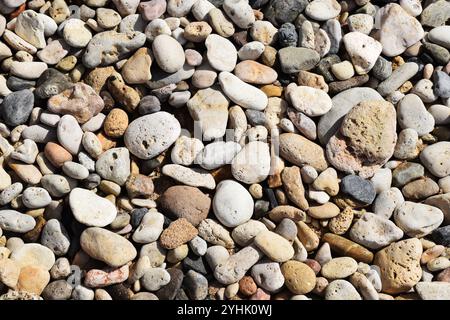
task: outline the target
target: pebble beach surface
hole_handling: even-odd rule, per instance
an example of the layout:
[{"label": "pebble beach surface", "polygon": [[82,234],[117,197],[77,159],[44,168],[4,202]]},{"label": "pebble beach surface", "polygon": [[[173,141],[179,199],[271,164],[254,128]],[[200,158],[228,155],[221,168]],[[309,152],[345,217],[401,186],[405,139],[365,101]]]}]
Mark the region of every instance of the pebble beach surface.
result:
[{"label": "pebble beach surface", "polygon": [[153,0],[147,1],[131,0],[0,0],[0,300],[422,300],[450,299],[450,25],[450,1],[441,0]]}]

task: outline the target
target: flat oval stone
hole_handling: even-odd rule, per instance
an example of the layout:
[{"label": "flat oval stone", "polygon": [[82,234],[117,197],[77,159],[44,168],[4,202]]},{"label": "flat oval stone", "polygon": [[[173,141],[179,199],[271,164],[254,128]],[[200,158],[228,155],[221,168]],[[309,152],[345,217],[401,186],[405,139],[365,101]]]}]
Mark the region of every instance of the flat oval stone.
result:
[{"label": "flat oval stone", "polygon": [[92,227],[84,230],[80,238],[80,244],[83,250],[91,257],[107,264],[112,267],[119,267],[133,260],[136,256],[137,252],[132,243],[123,237],[105,229],[96,227]]},{"label": "flat oval stone", "polygon": [[298,166],[309,165],[315,168],[316,170],[321,171],[325,170],[327,167],[327,162],[325,159],[324,150],[318,145],[305,138],[300,135],[292,133],[284,133],[280,135],[280,153],[281,157]]},{"label": "flat oval stone", "polygon": [[237,60],[237,51],[235,47],[232,42],[225,38],[215,34],[210,34],[205,41],[205,45],[207,49],[207,56],[209,64],[215,69],[219,71],[224,71],[231,72],[235,68]]},{"label": "flat oval stone", "polygon": [[282,71],[289,74],[296,73],[303,70],[307,71],[312,69],[319,63],[320,59],[320,55],[314,50],[308,48],[292,47],[286,47],[278,51],[278,55]]},{"label": "flat oval stone", "polygon": [[284,262],[292,258],[294,254],[294,250],[292,246],[288,240],[281,236],[276,233],[275,233],[268,230],[259,232],[254,239],[254,244],[268,257],[273,261],[280,262]]},{"label": "flat oval stone", "polygon": [[219,75],[219,82],[223,91],[226,95],[230,99],[237,104],[245,108],[257,110],[264,110],[268,103],[268,99],[266,95],[259,89],[248,84],[244,82],[234,75],[228,72],[221,72]]},{"label": "flat oval stone", "polygon": [[215,189],[216,184],[213,176],[207,171],[201,169],[195,168],[189,168],[176,164],[167,164],[162,169],[162,173],[186,185],[196,187],[203,187],[209,189]]},{"label": "flat oval stone", "polygon": [[322,266],[321,273],[325,278],[333,280],[346,278],[356,272],[358,268],[358,264],[353,258],[349,257],[340,257],[338,258],[334,258],[329,261]]},{"label": "flat oval stone", "polygon": [[232,141],[224,142],[226,141],[217,141],[209,144],[204,148],[202,152],[198,154],[195,160],[195,163],[200,165],[203,168],[209,170],[217,169],[218,168],[231,163],[237,153],[241,150],[241,146],[237,143]]},{"label": "flat oval stone", "polygon": [[174,143],[181,133],[181,126],[177,119],[172,115],[166,112],[158,112],[138,118],[130,123],[125,133],[124,138],[125,144],[131,153],[141,159],[150,159],[158,155],[170,147]]},{"label": "flat oval stone", "polygon": [[311,18],[318,21],[325,21],[334,18],[339,15],[340,11],[341,11],[341,7],[337,1],[333,0],[314,0],[308,4],[305,10],[306,15]]},{"label": "flat oval stone", "polygon": [[311,117],[320,116],[327,113],[332,107],[332,101],[328,94],[322,90],[310,87],[304,86],[299,86],[294,89],[289,91],[289,95],[292,104],[295,109],[302,112]]},{"label": "flat oval stone", "polygon": [[409,94],[399,101],[397,108],[397,116],[399,124],[402,129],[406,129],[410,128],[415,130],[420,137],[428,133],[429,133],[433,130],[435,125],[435,121],[432,115],[427,110],[424,105],[422,101],[417,95],[413,94]]},{"label": "flat oval stone", "polygon": [[88,226],[103,227],[108,225],[116,219],[117,209],[110,201],[97,195],[93,192],[82,188],[75,188],[70,192],[69,199],[69,204],[75,219],[79,222]]},{"label": "flat oval stone", "polygon": [[30,216],[19,212],[14,210],[0,210],[0,228],[6,231],[10,231],[20,233],[25,233],[32,230],[36,226],[36,222],[34,218]]},{"label": "flat oval stone", "polygon": [[228,227],[235,227],[244,223],[252,217],[253,213],[253,207],[254,205],[253,200],[249,192],[240,184],[232,180],[224,180],[217,185],[216,192],[212,204],[215,216],[224,225]]},{"label": "flat oval stone", "polygon": [[273,69],[257,62],[250,60],[239,62],[234,69],[234,74],[243,81],[248,83],[255,84],[270,84],[274,82],[278,77],[278,73]]},{"label": "flat oval stone", "polygon": [[306,264],[295,260],[291,260],[282,264],[281,271],[285,279],[285,285],[292,293],[297,294],[305,294],[311,292],[314,288],[316,284],[316,276],[313,270]]},{"label": "flat oval stone", "polygon": [[162,34],[155,38],[152,44],[152,50],[156,61],[159,67],[166,72],[171,73],[176,72],[182,68],[185,62],[185,56],[184,51],[181,45],[175,39],[168,35]]},{"label": "flat oval stone", "polygon": [[22,200],[24,205],[28,208],[34,209],[46,207],[51,201],[52,200],[47,190],[43,188],[37,187],[29,187],[24,190],[24,191],[22,195]]},{"label": "flat oval stone", "polygon": [[339,279],[333,281],[327,286],[325,294],[325,300],[362,300],[361,296],[353,285],[349,282],[345,280]]}]

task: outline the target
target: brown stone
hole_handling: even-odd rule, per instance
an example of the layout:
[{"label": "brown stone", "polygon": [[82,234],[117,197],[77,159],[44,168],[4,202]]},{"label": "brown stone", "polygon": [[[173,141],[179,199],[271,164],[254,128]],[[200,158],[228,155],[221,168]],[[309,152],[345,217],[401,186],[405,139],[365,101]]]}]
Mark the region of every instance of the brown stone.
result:
[{"label": "brown stone", "polygon": [[298,85],[301,86],[306,86],[311,87],[322,90],[326,92],[328,92],[329,89],[327,84],[323,76],[310,72],[302,70],[300,70],[298,74],[298,79],[297,77]]},{"label": "brown stone", "polygon": [[87,74],[84,80],[86,84],[90,85],[98,94],[102,90],[105,85],[107,80],[115,71],[114,67],[113,66],[109,66],[107,67],[99,67],[92,70]]},{"label": "brown stone", "polygon": [[330,233],[326,233],[323,237],[321,241],[329,243],[331,249],[340,255],[344,256],[348,256],[354,258],[355,260],[370,264],[373,259],[373,253],[362,246],[350,240],[335,234]]},{"label": "brown stone", "polygon": [[175,249],[181,245],[186,243],[194,238],[198,235],[198,231],[188,220],[184,218],[180,218],[171,223],[168,228],[164,230],[160,237],[161,246],[167,249]]},{"label": "brown stone", "polygon": [[303,185],[299,167],[295,166],[291,167],[285,167],[281,174],[281,178],[283,183],[284,189],[289,199],[298,207],[303,210],[307,210],[309,207],[308,201],[305,197],[305,190]]},{"label": "brown stone", "polygon": [[350,227],[354,217],[353,210],[351,207],[347,207],[335,217],[331,218],[328,224],[328,227],[332,233],[339,235],[341,235],[347,232]]},{"label": "brown stone", "polygon": [[296,222],[297,226],[297,234],[298,238],[303,245],[307,251],[311,251],[317,249],[319,245],[320,241],[319,237],[317,235],[314,230],[310,228],[307,224],[302,221],[298,221]]},{"label": "brown stone", "polygon": [[292,206],[286,205],[281,205],[274,208],[270,211],[268,215],[271,220],[277,223],[286,218],[296,221],[305,221],[306,219],[306,213],[302,210]]},{"label": "brown stone", "polygon": [[151,196],[154,191],[154,186],[153,181],[150,177],[140,174],[130,175],[126,183],[126,189],[128,194],[131,198],[142,197],[147,197]]},{"label": "brown stone", "polygon": [[321,205],[315,206],[310,207],[307,212],[310,217],[317,219],[329,219],[337,216],[340,212],[339,207],[334,204],[335,203],[328,202]]},{"label": "brown stone", "polygon": [[255,84],[268,84],[272,83],[276,80],[278,76],[277,72],[273,69],[255,61],[250,60],[246,60],[237,64],[234,70],[234,74],[243,81],[248,83]]},{"label": "brown stone", "polygon": [[314,288],[316,284],[316,276],[313,270],[309,266],[304,263],[295,260],[291,260],[282,264],[281,269],[282,274],[285,278],[285,285],[292,293],[297,294],[305,294],[311,292]]},{"label": "brown stone", "polygon": [[64,148],[58,144],[53,142],[48,142],[45,147],[44,150],[44,154],[45,156],[55,167],[60,168],[64,163],[68,161],[72,161],[72,155]]},{"label": "brown stone", "polygon": [[245,296],[250,296],[256,292],[257,290],[257,286],[255,282],[251,276],[244,276],[239,282],[239,292]]},{"label": "brown stone", "polygon": [[128,126],[129,122],[127,113],[123,110],[118,108],[113,108],[110,112],[105,119],[103,126],[105,134],[110,137],[117,138],[123,136]]},{"label": "brown stone", "polygon": [[115,72],[108,78],[107,85],[109,91],[115,100],[123,106],[130,112],[134,111],[139,104],[140,100],[139,93],[133,88],[127,85],[126,85],[124,81],[119,73]]},{"label": "brown stone", "polygon": [[173,217],[180,218],[184,218],[195,226],[196,226],[203,220],[207,218],[211,205],[211,198],[202,192],[198,188],[189,186],[173,186],[168,188],[159,199],[160,206],[162,211],[165,212]]},{"label": "brown stone", "polygon": [[408,183],[402,189],[403,196],[407,199],[418,200],[422,200],[439,193],[439,187],[437,183],[431,179],[427,177],[423,177],[419,179]]},{"label": "brown stone", "polygon": [[104,106],[103,99],[95,92],[93,88],[86,84],[80,82],[56,95],[49,98],[47,105],[49,110],[58,114],[69,114],[75,117],[79,123],[85,123],[103,110]]}]

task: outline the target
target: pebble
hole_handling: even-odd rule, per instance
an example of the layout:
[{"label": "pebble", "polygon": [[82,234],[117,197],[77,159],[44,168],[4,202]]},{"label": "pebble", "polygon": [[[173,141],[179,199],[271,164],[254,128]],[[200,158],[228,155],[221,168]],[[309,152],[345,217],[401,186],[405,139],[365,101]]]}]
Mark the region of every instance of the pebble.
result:
[{"label": "pebble", "polygon": [[345,280],[340,279],[330,282],[326,288],[325,295],[325,300],[362,300],[361,296],[353,285],[349,282]]},{"label": "pebble", "polygon": [[66,230],[62,224],[56,219],[49,219],[42,230],[41,237],[41,244],[49,248],[55,255],[60,256],[64,255],[68,252],[70,245],[70,239]]},{"label": "pebble", "polygon": [[36,222],[31,216],[23,214],[17,211],[13,210],[0,210],[0,226],[2,230],[15,232],[20,233],[25,233],[31,230],[36,226]]},{"label": "pebble", "polygon": [[238,143],[230,141],[227,142],[223,141],[217,141],[209,144],[199,152],[195,158],[195,163],[199,164],[203,168],[207,170],[213,170],[221,167],[232,162],[236,154],[238,154],[241,149],[241,147]]},{"label": "pebble", "polygon": [[15,250],[13,250],[9,258],[14,261],[21,269],[28,266],[35,267],[40,267],[46,270],[50,270],[55,262],[55,257],[52,251],[46,247],[36,243],[28,243],[23,245]]},{"label": "pebble", "polygon": [[157,291],[169,283],[171,279],[169,272],[162,268],[151,268],[147,271],[146,271],[140,281],[142,285],[146,290],[153,291]]},{"label": "pebble", "polygon": [[268,104],[268,100],[266,95],[262,91],[257,88],[247,84],[234,75],[228,72],[220,72],[218,79],[221,87],[226,96],[234,102],[244,108],[256,110],[264,110]]},{"label": "pebble", "polygon": [[21,198],[24,205],[28,208],[34,209],[39,208],[45,207],[46,206],[51,202],[51,198],[48,192],[44,188],[36,187],[28,187],[23,191],[22,198]]},{"label": "pebble", "polygon": [[340,190],[344,193],[350,196],[356,200],[365,204],[371,204],[374,200],[376,196],[376,192],[373,183],[369,180],[365,180],[358,176],[354,175],[346,175],[341,181],[340,186]]},{"label": "pebble", "polygon": [[98,114],[104,107],[104,102],[91,86],[82,83],[78,83],[70,88],[64,90],[60,93],[51,97],[47,104],[49,111],[59,114],[69,114],[76,118],[79,123],[83,124]]},{"label": "pebble", "polygon": [[326,113],[330,110],[332,106],[332,102],[330,98],[326,93],[321,90],[305,86],[299,86],[288,93],[292,104],[295,109],[302,112],[311,117],[314,117],[322,115]]},{"label": "pebble", "polygon": [[245,145],[234,158],[231,163],[231,169],[233,177],[237,180],[247,184],[258,183],[266,179],[269,174],[270,168],[270,151],[268,146],[265,142],[257,141],[252,141]]},{"label": "pebble", "polygon": [[286,262],[281,265],[281,271],[285,279],[285,285],[292,293],[297,294],[305,294],[311,292],[314,288],[316,284],[316,276],[313,270],[307,265],[298,261],[293,260]]},{"label": "pebble", "polygon": [[23,90],[17,91],[10,94],[5,97],[1,105],[1,115],[6,124],[13,126],[24,124],[28,119],[32,111],[34,102],[34,97],[32,93],[28,88]]},{"label": "pebble", "polygon": [[444,218],[443,212],[437,208],[429,205],[407,201],[405,201],[401,206],[397,208],[394,214],[394,218],[395,222],[405,233],[411,237],[422,237],[429,234],[438,227],[440,226]]},{"label": "pebble", "polygon": [[186,185],[194,187],[203,187],[209,189],[215,189],[216,185],[215,181],[212,175],[206,171],[201,169],[189,168],[176,164],[171,164],[163,166],[162,173]]},{"label": "pebble", "polygon": [[225,284],[229,284],[234,283],[238,281],[243,278],[246,272],[256,263],[260,260],[263,255],[260,251],[253,246],[248,246],[243,248],[239,251],[232,255],[221,264],[217,266],[214,270],[214,276],[220,283]]},{"label": "pebble", "polygon": [[160,240],[162,247],[169,249],[174,249],[183,244],[188,242],[194,238],[198,233],[197,229],[185,218],[179,218],[170,224],[168,228],[164,230],[161,235]]},{"label": "pebble", "polygon": [[282,49],[278,51],[278,56],[282,71],[289,74],[294,73],[301,71],[307,71],[312,69],[319,63],[320,57],[318,53],[314,50],[307,48],[303,48],[287,47]]},{"label": "pebble", "polygon": [[183,49],[181,45],[172,37],[167,35],[161,34],[155,38],[152,44],[152,50],[156,61],[159,67],[166,72],[172,73],[176,72],[182,68],[185,62],[185,57]]},{"label": "pebble", "polygon": [[130,174],[130,158],[128,149],[122,147],[120,148],[113,148],[106,151],[102,153],[95,163],[95,169],[98,174],[103,178],[114,182],[120,185],[124,185],[128,178]]},{"label": "pebble", "polygon": [[352,227],[349,234],[352,240],[370,249],[378,249],[386,246],[393,242],[400,240],[403,236],[403,231],[391,221],[379,215],[368,212],[366,212]]},{"label": "pebble", "polygon": [[253,214],[253,208],[254,204],[251,196],[245,188],[237,182],[230,180],[224,180],[217,185],[216,192],[212,202],[213,211],[217,219],[223,224],[228,227],[235,227],[244,223],[250,219]]},{"label": "pebble", "polygon": [[254,244],[268,257],[273,261],[278,262],[283,262],[287,261],[292,258],[294,254],[294,250],[288,240],[277,234],[268,230],[259,232],[254,239]]},{"label": "pebble", "polygon": [[125,144],[131,153],[141,159],[150,159],[156,156],[168,148],[174,143],[180,134],[181,129],[178,121],[173,116],[166,112],[159,112],[143,116],[131,122],[128,127],[124,135]]},{"label": "pebble", "polygon": [[412,62],[408,62],[403,64],[392,72],[392,74],[379,84],[377,90],[382,96],[386,96],[393,93],[403,84],[410,79],[417,73],[419,68],[418,64]]},{"label": "pebble", "polygon": [[196,227],[199,223],[207,217],[211,206],[211,198],[195,187],[189,186],[172,186],[165,191],[159,199],[160,205],[163,211],[173,217],[180,218],[184,218]]},{"label": "pebble", "polygon": [[449,159],[446,155],[450,152],[450,143],[448,142],[442,141],[426,147],[420,154],[420,159],[422,163],[431,173],[437,177],[441,178],[447,176],[450,172],[450,163]]},{"label": "pebble", "polygon": [[91,191],[80,188],[75,188],[70,192],[69,199],[69,204],[75,219],[79,222],[88,226],[99,227],[103,227],[108,225],[116,219],[117,211],[114,205],[106,199],[102,198]]},{"label": "pebble", "polygon": [[95,227],[91,227],[84,230],[80,238],[80,244],[84,251],[91,257],[106,263],[107,264],[112,267],[119,267],[134,259],[137,254],[136,250],[130,242],[121,236],[102,228]]},{"label": "pebble", "polygon": [[341,257],[337,258],[333,258],[322,266],[321,271],[322,276],[326,278],[331,280],[342,279],[349,277],[357,271],[357,262],[353,258],[347,257]]},{"label": "pebble", "polygon": [[422,274],[422,270],[420,267],[420,259],[422,252],[422,247],[420,241],[413,238],[393,243],[387,247],[381,250],[376,254],[374,262],[375,265],[379,266],[382,284],[383,292],[391,294],[406,292],[419,282]]},{"label": "pebble", "polygon": [[433,117],[426,109],[421,99],[417,95],[413,94],[408,94],[399,102],[397,111],[398,113],[398,121],[401,128],[406,129],[410,128],[415,130],[418,134],[420,136],[424,135],[432,131],[435,125],[435,122]]}]

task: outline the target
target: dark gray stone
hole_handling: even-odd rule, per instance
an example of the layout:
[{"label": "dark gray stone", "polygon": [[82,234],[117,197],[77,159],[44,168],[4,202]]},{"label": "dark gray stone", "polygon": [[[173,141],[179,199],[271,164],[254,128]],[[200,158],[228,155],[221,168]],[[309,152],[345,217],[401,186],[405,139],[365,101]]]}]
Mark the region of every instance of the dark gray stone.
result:
[{"label": "dark gray stone", "polygon": [[161,102],[156,96],[148,95],[146,96],[145,96],[141,99],[139,104],[138,109],[140,115],[145,115],[157,112],[161,110]]},{"label": "dark gray stone", "polygon": [[450,246],[450,225],[446,225],[448,226],[438,228],[433,231],[432,236],[433,239],[436,244],[442,245],[447,247]]},{"label": "dark gray stone", "polygon": [[24,124],[27,120],[32,111],[34,104],[34,96],[31,90],[27,89],[17,91],[10,94],[5,97],[1,105],[1,115],[5,123],[9,125],[14,126]]},{"label": "dark gray stone", "polygon": [[271,22],[276,26],[279,26],[287,22],[293,22],[302,11],[307,7],[308,1],[306,0],[271,0],[264,13],[265,18]]},{"label": "dark gray stone", "polygon": [[12,91],[16,91],[33,88],[35,87],[36,83],[35,81],[22,79],[14,76],[9,76],[7,80],[7,87]]},{"label": "dark gray stone", "polygon": [[144,216],[149,210],[146,208],[139,208],[131,211],[131,218],[130,222],[133,228],[137,228],[140,224]]},{"label": "dark gray stone", "polygon": [[431,43],[424,43],[424,47],[431,55],[435,61],[438,65],[445,65],[449,62],[450,58],[450,52],[445,48],[439,45]]},{"label": "dark gray stone", "polygon": [[386,59],[380,56],[377,60],[371,71],[372,71],[372,75],[379,80],[382,81],[388,78],[392,73],[392,63]]},{"label": "dark gray stone", "polygon": [[365,204],[371,204],[374,200],[376,196],[375,189],[372,182],[364,179],[359,176],[355,175],[349,175],[344,177],[341,181],[340,186],[341,191],[345,194],[350,196],[356,200]]},{"label": "dark gray stone", "polygon": [[95,188],[99,185],[101,181],[101,177],[97,174],[95,173],[91,173],[87,178],[82,181],[82,185],[84,189],[85,188],[91,190]]},{"label": "dark gray stone", "polygon": [[73,288],[72,287],[66,280],[58,280],[50,283],[46,286],[42,293],[42,297],[46,300],[69,300],[71,296]]},{"label": "dark gray stone", "polygon": [[73,86],[73,82],[69,81],[68,77],[63,74],[57,70],[51,68],[46,70],[45,70],[38,80],[37,83],[37,87],[35,91],[36,96],[42,99],[45,99],[58,94],[63,91]]},{"label": "dark gray stone", "polygon": [[161,300],[173,300],[177,294],[182,285],[184,276],[182,271],[176,268],[171,268],[167,269],[167,271],[170,275],[171,279],[169,283],[160,289],[155,293],[157,297]]},{"label": "dark gray stone", "polygon": [[192,255],[188,255],[183,261],[183,268],[186,270],[193,270],[204,275],[208,275],[208,271],[201,256]]},{"label": "dark gray stone", "polygon": [[261,125],[265,125],[266,121],[266,118],[264,112],[259,111],[250,109],[247,109],[245,112],[248,120],[249,122],[252,126]]},{"label": "dark gray stone", "polygon": [[450,98],[450,76],[444,72],[440,71],[435,71],[433,77],[433,83],[434,93],[438,96],[442,98]]},{"label": "dark gray stone", "polygon": [[295,26],[291,23],[285,23],[279,28],[278,33],[278,42],[281,48],[282,47],[296,47],[297,45],[298,39],[298,35]]},{"label": "dark gray stone", "polygon": [[192,270],[187,272],[183,282],[184,288],[188,296],[193,300],[204,300],[208,293],[208,280],[201,274]]},{"label": "dark gray stone", "polygon": [[424,175],[425,171],[424,167],[421,164],[409,162],[407,162],[400,165],[393,170],[392,177],[392,184],[397,187],[402,187],[408,183],[421,177]]},{"label": "dark gray stone", "polygon": [[318,63],[317,68],[318,72],[323,76],[326,82],[331,82],[336,80],[330,70],[332,65],[339,63],[341,61],[340,57],[334,54],[328,56],[324,58]]}]

